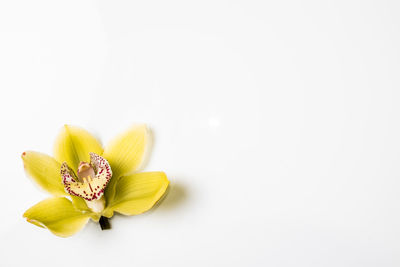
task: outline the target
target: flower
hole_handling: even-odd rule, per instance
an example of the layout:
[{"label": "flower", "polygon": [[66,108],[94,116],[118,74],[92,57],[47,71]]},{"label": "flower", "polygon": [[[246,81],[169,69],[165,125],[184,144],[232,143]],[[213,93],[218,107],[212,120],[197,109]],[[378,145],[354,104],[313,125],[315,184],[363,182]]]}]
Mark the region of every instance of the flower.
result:
[{"label": "flower", "polygon": [[97,139],[84,129],[77,127],[65,125],[58,136],[54,146],[54,158],[43,153],[28,151],[22,153],[22,158],[25,170],[29,177],[42,188],[53,196],[38,203],[27,210],[23,216],[32,224],[48,229],[54,234],[61,237],[68,237],[81,230],[91,217],[92,221],[100,222],[102,229],[108,225],[107,218],[111,218],[115,212],[125,215],[137,215],[150,209],[164,194],[169,184],[167,177],[164,172],[137,172],[141,165],[149,149],[149,131],[145,125],[138,125],[134,126],[115,138],[103,149]]}]

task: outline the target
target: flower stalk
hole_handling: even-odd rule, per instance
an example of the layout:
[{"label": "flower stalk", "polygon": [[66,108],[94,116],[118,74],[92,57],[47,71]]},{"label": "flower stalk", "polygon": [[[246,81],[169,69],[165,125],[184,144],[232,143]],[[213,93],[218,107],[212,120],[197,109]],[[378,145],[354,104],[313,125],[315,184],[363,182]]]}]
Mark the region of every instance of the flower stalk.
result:
[{"label": "flower stalk", "polygon": [[100,226],[102,230],[106,230],[111,229],[111,224],[110,226],[109,219],[107,217],[101,216],[99,222]]}]

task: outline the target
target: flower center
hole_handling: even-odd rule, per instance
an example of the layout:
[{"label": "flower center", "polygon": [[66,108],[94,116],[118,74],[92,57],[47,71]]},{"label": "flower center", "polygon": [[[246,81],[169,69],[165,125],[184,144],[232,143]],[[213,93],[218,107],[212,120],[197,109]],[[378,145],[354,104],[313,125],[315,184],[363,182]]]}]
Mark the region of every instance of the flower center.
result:
[{"label": "flower center", "polygon": [[74,172],[65,161],[61,167],[61,173],[62,181],[64,185],[66,192],[72,195],[76,196],[81,197],[88,201],[91,201],[99,199],[103,196],[105,189],[112,176],[111,168],[107,160],[98,155],[94,153],[90,153],[90,163],[85,162],[81,162],[78,167],[77,174],[76,176]]},{"label": "flower center", "polygon": [[87,180],[92,179],[96,176],[95,172],[93,168],[89,163],[85,162],[80,162],[77,172],[78,179],[80,182],[84,182],[85,178]]}]

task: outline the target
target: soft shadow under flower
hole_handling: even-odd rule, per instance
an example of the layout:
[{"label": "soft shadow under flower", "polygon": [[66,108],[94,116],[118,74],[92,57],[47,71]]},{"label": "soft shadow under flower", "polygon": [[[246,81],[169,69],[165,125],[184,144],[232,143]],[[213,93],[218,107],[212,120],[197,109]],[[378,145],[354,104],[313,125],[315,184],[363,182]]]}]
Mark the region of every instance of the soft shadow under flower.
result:
[{"label": "soft shadow under flower", "polygon": [[174,183],[170,184],[162,198],[153,206],[152,211],[159,210],[165,210],[165,211],[174,209],[180,205],[181,205],[187,200],[188,196],[187,188],[182,184],[178,182],[175,181]]}]

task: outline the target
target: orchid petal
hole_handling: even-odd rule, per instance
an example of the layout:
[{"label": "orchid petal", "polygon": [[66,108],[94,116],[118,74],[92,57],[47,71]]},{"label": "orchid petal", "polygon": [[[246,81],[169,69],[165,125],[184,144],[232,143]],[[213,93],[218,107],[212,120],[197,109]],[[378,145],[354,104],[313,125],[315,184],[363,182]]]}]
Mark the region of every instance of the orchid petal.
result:
[{"label": "orchid petal", "polygon": [[105,195],[107,202],[112,202],[115,192],[115,187],[120,177],[131,173],[137,170],[140,166],[148,149],[149,139],[150,138],[148,128],[144,125],[137,125],[132,127],[114,139],[107,145],[103,154],[103,157],[107,159],[111,167],[113,173],[113,177],[107,187]]},{"label": "orchid petal", "polygon": [[78,165],[81,161],[88,162],[90,159],[89,153],[93,152],[100,155],[104,152],[101,145],[97,139],[87,131],[79,127],[65,125],[62,129],[57,138],[54,147],[54,154],[56,159],[60,162],[66,162],[76,173]]},{"label": "orchid petal", "polygon": [[63,196],[67,195],[62,184],[60,174],[60,163],[53,158],[45,154],[37,152],[31,151],[27,151],[22,154],[22,158],[25,170],[29,177],[30,177],[40,186],[45,190],[51,194],[55,196]]},{"label": "orchid petal", "polygon": [[27,219],[27,221],[40,227],[47,228],[54,234],[61,237],[67,237],[72,235],[82,229],[89,219],[91,214],[82,212],[75,209],[71,202],[67,199],[63,197],[57,197],[44,200],[35,205],[26,211],[23,216]]},{"label": "orchid petal", "polygon": [[109,204],[104,213],[106,217],[111,217],[114,211],[126,215],[136,215],[144,212],[150,209],[162,196],[165,192],[169,184],[169,182],[164,172],[144,172],[142,173],[138,173],[122,177],[117,184],[115,197],[112,203]]}]

